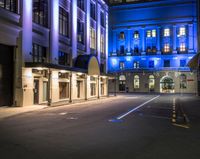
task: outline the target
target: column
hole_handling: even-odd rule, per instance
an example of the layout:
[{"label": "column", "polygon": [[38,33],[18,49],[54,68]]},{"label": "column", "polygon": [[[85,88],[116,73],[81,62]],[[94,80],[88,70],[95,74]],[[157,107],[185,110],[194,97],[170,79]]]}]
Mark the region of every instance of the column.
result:
[{"label": "column", "polygon": [[177,52],[177,29],[176,25],[173,25],[173,53],[176,54]]},{"label": "column", "polygon": [[72,7],[72,56],[73,62],[77,56],[77,0],[73,0]]},{"label": "column", "polygon": [[33,59],[32,54],[32,2],[33,4],[32,0],[23,0],[23,5],[22,3],[23,8],[22,9],[22,13],[21,15],[23,20],[22,21],[22,31],[23,29],[22,36],[22,44],[21,42],[22,48],[22,52],[23,56],[21,57],[24,57],[26,62],[30,62],[34,61],[31,59]]},{"label": "column", "polygon": [[85,100],[89,99],[88,98],[87,92],[88,86],[87,88],[88,81],[88,77],[86,73],[85,75]]},{"label": "column", "polygon": [[97,81],[98,89],[98,93],[97,97],[100,98],[100,77],[99,75]]},{"label": "column", "polygon": [[157,54],[161,54],[161,50],[160,45],[161,41],[160,40],[161,35],[160,34],[160,26],[158,26],[157,29]]},{"label": "column", "polygon": [[70,87],[69,85],[70,88],[69,95],[69,102],[72,103],[72,72],[70,72],[69,79],[70,77],[69,82]]},{"label": "column", "polygon": [[90,54],[90,0],[86,0],[86,5],[85,3],[86,8],[85,6],[86,10],[86,53],[89,54]]},{"label": "column", "polygon": [[113,38],[112,42],[113,40],[112,44],[113,48],[113,53],[116,53],[116,48],[117,38],[117,34],[115,30],[112,31],[113,35],[112,33],[113,37],[112,40]]},{"label": "column", "polygon": [[127,47],[128,53],[130,53],[130,49],[131,35],[131,30],[129,28],[127,31],[127,38],[126,43],[127,41]]},{"label": "column", "polygon": [[143,27],[141,28],[141,32],[142,46],[142,55],[145,55],[146,53],[145,45],[146,41],[145,42],[146,37],[145,32],[145,27]]},{"label": "column", "polygon": [[97,26],[96,25],[97,33],[96,39],[97,43],[97,57],[100,64],[101,57],[100,59],[100,45],[101,31],[101,16],[100,18],[101,14],[100,15],[101,11],[101,5],[98,3],[96,3],[97,7],[97,24],[96,22]]},{"label": "column", "polygon": [[58,51],[59,47],[58,49],[59,43],[59,0],[52,0],[54,1],[50,1],[50,13],[51,17],[50,30],[50,62],[53,63],[57,64],[58,62]]},{"label": "column", "polygon": [[105,48],[106,62],[106,74],[108,70],[108,13],[107,9],[105,13],[106,15],[106,24],[105,22],[106,26],[105,24],[106,28],[106,33],[105,44]]},{"label": "column", "polygon": [[188,39],[189,37],[188,42],[189,42],[188,47],[189,50],[187,51],[190,53],[194,52],[194,37],[193,39],[194,35],[193,37],[194,33],[194,28],[193,24],[188,24],[188,32],[189,34]]}]

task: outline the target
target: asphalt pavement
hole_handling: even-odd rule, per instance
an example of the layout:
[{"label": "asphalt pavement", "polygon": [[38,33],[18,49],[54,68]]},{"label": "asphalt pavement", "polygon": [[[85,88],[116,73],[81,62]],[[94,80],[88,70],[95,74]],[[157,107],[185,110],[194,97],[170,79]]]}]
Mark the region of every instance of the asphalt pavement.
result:
[{"label": "asphalt pavement", "polygon": [[0,120],[0,158],[3,159],[189,159],[199,159],[200,153],[200,98],[192,95],[160,94],[121,94],[116,97],[100,100],[57,107],[41,109],[36,111],[22,113],[14,116],[10,116]]}]

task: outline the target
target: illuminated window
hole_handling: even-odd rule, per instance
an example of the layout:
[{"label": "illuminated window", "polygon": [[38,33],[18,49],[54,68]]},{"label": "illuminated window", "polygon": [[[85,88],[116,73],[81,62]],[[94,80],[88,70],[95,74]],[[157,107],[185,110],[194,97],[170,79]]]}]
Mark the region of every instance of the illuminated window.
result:
[{"label": "illuminated window", "polygon": [[138,39],[139,37],[139,33],[140,32],[136,31],[134,33],[134,39]]},{"label": "illuminated window", "polygon": [[134,89],[139,89],[140,85],[140,79],[138,75],[135,75],[134,78]]},{"label": "illuminated window", "polygon": [[150,75],[149,78],[149,89],[150,91],[154,91],[155,83],[155,77],[152,75]]},{"label": "illuminated window", "polygon": [[139,68],[139,61],[135,61],[133,65],[135,69]]},{"label": "illuminated window", "polygon": [[186,28],[184,27],[180,27],[179,30],[179,36],[183,36],[186,35]]},{"label": "illuminated window", "polygon": [[169,43],[165,43],[167,44],[164,44],[164,51],[165,53],[170,52],[170,47]]},{"label": "illuminated window", "polygon": [[182,52],[186,51],[186,47],[185,43],[181,43],[180,46],[180,52]]},{"label": "illuminated window", "polygon": [[94,30],[91,26],[90,31],[90,48],[95,49],[96,49],[96,35],[95,28]]},{"label": "illuminated window", "polygon": [[147,37],[151,37],[151,30],[148,30],[147,33]]},{"label": "illuminated window", "polygon": [[180,77],[180,88],[182,89],[186,89],[187,87],[187,76],[185,74],[181,74]]},{"label": "illuminated window", "polygon": [[120,62],[119,64],[120,70],[124,70],[125,66],[124,62]]},{"label": "illuminated window", "polygon": [[156,30],[152,30],[152,37],[156,37]]},{"label": "illuminated window", "polygon": [[124,32],[120,32],[119,38],[122,40],[126,39],[125,38],[125,36]]},{"label": "illuminated window", "polygon": [[17,0],[0,0],[0,7],[1,7],[12,12],[15,12],[16,14],[17,10]]},{"label": "illuminated window", "polygon": [[170,30],[171,29],[167,28],[165,29],[164,30],[164,37],[169,37],[170,35]]}]

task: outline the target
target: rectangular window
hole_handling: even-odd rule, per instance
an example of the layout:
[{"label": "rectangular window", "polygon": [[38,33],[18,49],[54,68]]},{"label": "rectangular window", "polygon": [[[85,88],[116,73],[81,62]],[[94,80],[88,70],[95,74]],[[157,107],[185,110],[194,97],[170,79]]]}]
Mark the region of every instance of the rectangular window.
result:
[{"label": "rectangular window", "polygon": [[120,32],[119,38],[120,40],[124,40],[125,38],[125,33],[124,32]]},{"label": "rectangular window", "polygon": [[59,34],[65,36],[67,36],[68,38],[69,34],[69,16],[68,12],[67,12],[62,8],[60,6],[59,11]]},{"label": "rectangular window", "polygon": [[124,70],[125,66],[124,62],[120,62],[119,64],[120,70]]},{"label": "rectangular window", "polygon": [[19,1],[15,0],[0,0],[0,7],[1,7],[12,12],[17,13],[17,2]]},{"label": "rectangular window", "polygon": [[180,46],[180,52],[185,52],[186,51],[186,47],[185,43],[181,43]]},{"label": "rectangular window", "polygon": [[170,52],[170,47],[169,43],[165,43],[167,44],[164,44],[164,52],[166,53]]},{"label": "rectangular window", "polygon": [[96,84],[95,83],[91,83],[90,85],[91,91],[91,96],[95,96],[96,94]]},{"label": "rectangular window", "polygon": [[134,33],[134,39],[138,39],[139,37],[139,33],[140,32],[136,31]]},{"label": "rectangular window", "polygon": [[164,60],[164,67],[170,67],[170,60]]},{"label": "rectangular window", "polygon": [[45,81],[43,83],[43,101],[47,101],[48,99],[48,94],[47,96],[48,88],[48,83],[49,82]]},{"label": "rectangular window", "polygon": [[156,30],[154,30],[156,29],[152,30],[152,37],[156,37]]},{"label": "rectangular window", "polygon": [[120,54],[123,55],[125,54],[125,50],[124,45],[121,45],[120,48]]},{"label": "rectangular window", "polygon": [[80,9],[84,11],[84,0],[77,0],[77,5]]},{"label": "rectangular window", "polygon": [[96,13],[95,15],[96,11],[95,13],[96,8],[95,10],[95,4],[94,3],[90,3],[90,15],[92,19],[96,20]]},{"label": "rectangular window", "polygon": [[180,67],[185,67],[186,65],[186,60],[180,60]]},{"label": "rectangular window", "polygon": [[149,68],[154,68],[154,61],[152,60],[150,61],[149,62]]},{"label": "rectangular window", "polygon": [[184,27],[180,27],[179,30],[179,36],[185,36],[186,34],[186,28]]},{"label": "rectangular window", "polygon": [[90,31],[90,48],[92,49],[96,49],[96,35],[95,28],[94,30],[91,26]]},{"label": "rectangular window", "polygon": [[100,41],[101,39],[100,44],[100,52],[104,54],[105,52],[105,41],[104,36],[105,35],[101,34],[101,38]]},{"label": "rectangular window", "polygon": [[59,99],[64,99],[69,98],[69,83],[67,82],[59,82]]},{"label": "rectangular window", "polygon": [[48,25],[48,0],[33,0],[33,22],[34,22],[45,27],[49,26]]},{"label": "rectangular window", "polygon": [[147,37],[151,37],[151,30],[147,30]]},{"label": "rectangular window", "polygon": [[37,44],[33,44],[32,53],[33,58],[33,62],[47,62],[46,48],[42,46]]},{"label": "rectangular window", "polygon": [[59,57],[58,55],[59,59],[58,61],[59,65],[69,66],[70,64],[70,58],[69,54],[65,53],[66,52],[59,51]]},{"label": "rectangular window", "polygon": [[84,44],[84,23],[78,20],[77,25],[77,32],[78,36],[77,37],[78,42]]},{"label": "rectangular window", "polygon": [[134,68],[137,69],[139,68],[139,61],[135,61],[133,65]]},{"label": "rectangular window", "polygon": [[169,37],[170,35],[170,30],[171,29],[167,28],[165,29],[164,30],[164,37]]},{"label": "rectangular window", "polygon": [[105,19],[104,14],[105,13],[101,12],[101,26],[105,27]]}]

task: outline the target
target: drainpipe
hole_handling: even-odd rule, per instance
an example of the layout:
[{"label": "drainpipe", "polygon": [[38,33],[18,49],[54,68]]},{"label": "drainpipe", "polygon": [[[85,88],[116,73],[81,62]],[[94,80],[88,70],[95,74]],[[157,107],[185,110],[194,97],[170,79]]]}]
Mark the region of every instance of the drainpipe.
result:
[{"label": "drainpipe", "polygon": [[117,96],[116,92],[117,82],[117,74],[115,74],[115,79],[114,83],[115,81],[114,86],[114,96]]},{"label": "drainpipe", "polygon": [[100,97],[100,85],[99,87],[100,83],[100,76],[98,74],[98,100]]},{"label": "drainpipe", "polygon": [[72,103],[72,72],[70,72],[70,90],[69,99],[69,103]]},{"label": "drainpipe", "polygon": [[87,74],[85,74],[85,100],[87,100]]},{"label": "drainpipe", "polygon": [[51,106],[52,102],[51,95],[51,77],[52,73],[49,67],[48,72],[48,106]]}]

